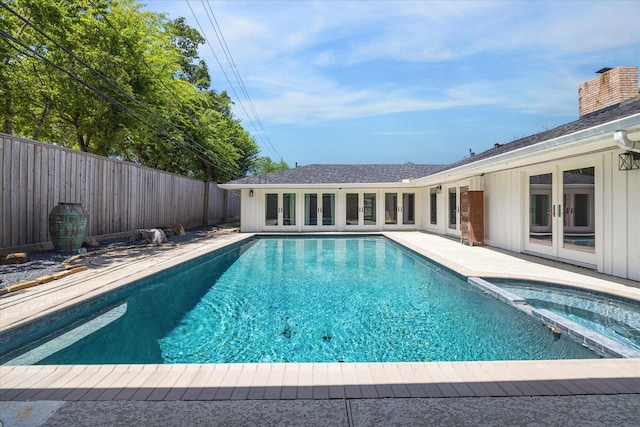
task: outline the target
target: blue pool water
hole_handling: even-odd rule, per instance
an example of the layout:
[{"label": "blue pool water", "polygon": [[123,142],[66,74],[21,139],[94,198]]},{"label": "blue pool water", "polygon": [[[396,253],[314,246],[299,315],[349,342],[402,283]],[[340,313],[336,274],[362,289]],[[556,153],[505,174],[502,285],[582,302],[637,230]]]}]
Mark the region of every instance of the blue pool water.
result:
[{"label": "blue pool water", "polygon": [[59,364],[128,363],[355,362],[493,360],[580,358],[597,357],[592,352],[564,338],[560,339],[534,319],[470,287],[464,279],[382,237],[318,238],[260,238],[231,250],[219,252],[148,279],[104,301],[101,315],[79,320],[56,339],[62,344],[37,347],[25,363]]},{"label": "blue pool water", "polygon": [[503,288],[526,299],[527,303],[536,308],[546,309],[574,322],[599,333],[632,349],[640,351],[640,303],[613,298],[605,298],[597,294],[544,284],[539,284],[527,282],[501,281],[493,281]]}]

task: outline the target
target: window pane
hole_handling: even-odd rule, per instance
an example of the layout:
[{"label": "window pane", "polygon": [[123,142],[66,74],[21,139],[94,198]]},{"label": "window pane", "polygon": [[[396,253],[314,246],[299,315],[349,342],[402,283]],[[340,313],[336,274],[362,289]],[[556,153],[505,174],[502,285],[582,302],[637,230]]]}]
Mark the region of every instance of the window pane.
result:
[{"label": "window pane", "polygon": [[358,225],[358,213],[359,207],[358,203],[359,195],[356,193],[346,193],[346,225]]},{"label": "window pane", "polygon": [[385,193],[385,224],[397,224],[397,214],[398,200],[397,193]]},{"label": "window pane", "polygon": [[457,229],[457,188],[450,188],[448,193],[449,197],[449,225],[448,225],[450,229]]},{"label": "window pane", "polygon": [[335,194],[331,193],[326,193],[322,195],[322,214],[323,216],[322,225],[335,225]]},{"label": "window pane", "polygon": [[530,208],[529,225],[529,240],[532,242],[549,246],[552,245],[552,229],[551,218],[552,208],[551,204],[552,188],[552,173],[547,174],[535,175],[529,177]]},{"label": "window pane", "polygon": [[565,216],[563,220],[563,246],[566,248],[590,252],[594,252],[595,248],[594,195],[595,171],[595,167],[588,167],[571,170],[563,171],[563,197],[564,205],[563,212]]},{"label": "window pane", "polygon": [[377,223],[376,214],[376,193],[364,193],[364,207],[363,205],[364,212],[364,225],[374,225]]},{"label": "window pane", "polygon": [[317,225],[318,210],[317,201],[317,194],[314,193],[310,194],[306,193],[305,196],[305,225],[309,226],[313,226]]},{"label": "window pane", "polygon": [[283,225],[296,225],[296,193],[284,193],[283,196]]},{"label": "window pane", "polygon": [[265,195],[265,225],[270,226],[278,226],[278,194],[272,194],[270,193]]},{"label": "window pane", "polygon": [[574,216],[574,226],[589,226],[590,223],[589,218],[590,209],[589,198],[589,194],[575,194],[574,199],[574,204],[573,208]]},{"label": "window pane", "polygon": [[415,224],[415,193],[403,193],[403,205],[402,209],[403,215],[403,224]]},{"label": "window pane", "polygon": [[437,191],[435,188],[431,188],[433,189],[430,189],[430,224],[435,225],[437,225]]},{"label": "window pane", "polygon": [[546,227],[549,226],[549,216],[550,208],[549,195],[541,194],[534,194],[530,197],[532,198],[531,203],[532,210],[531,223],[532,226]]}]

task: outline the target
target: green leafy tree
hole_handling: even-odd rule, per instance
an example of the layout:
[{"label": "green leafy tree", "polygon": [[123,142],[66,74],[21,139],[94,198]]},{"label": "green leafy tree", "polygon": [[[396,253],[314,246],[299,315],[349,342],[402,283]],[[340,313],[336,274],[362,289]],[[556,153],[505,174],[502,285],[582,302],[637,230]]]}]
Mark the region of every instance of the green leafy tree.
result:
[{"label": "green leafy tree", "polygon": [[92,153],[113,157],[164,170],[204,179],[223,181],[243,176],[248,172],[258,154],[258,147],[231,112],[232,103],[227,94],[209,89],[210,77],[206,63],[198,57],[198,47],[205,39],[181,18],[171,22],[162,15],[144,11],[136,0],[11,0],[1,4],[0,38],[0,110],[4,132],[46,141]]},{"label": "green leafy tree", "polygon": [[288,164],[282,160],[278,162],[273,161],[268,155],[264,157],[258,157],[251,167],[250,171],[252,175],[258,175],[286,170],[290,169],[289,168]]}]

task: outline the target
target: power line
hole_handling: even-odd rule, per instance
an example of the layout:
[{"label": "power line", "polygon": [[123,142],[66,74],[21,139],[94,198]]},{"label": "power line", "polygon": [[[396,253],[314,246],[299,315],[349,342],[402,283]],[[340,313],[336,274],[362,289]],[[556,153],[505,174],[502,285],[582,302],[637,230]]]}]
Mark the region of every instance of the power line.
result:
[{"label": "power line", "polygon": [[[200,29],[205,40],[216,61],[226,80],[244,112],[247,117],[256,131],[259,138],[263,137],[262,136],[260,130],[254,121],[252,117],[247,111],[242,100],[236,91],[234,86],[231,82],[225,70],[207,37],[205,32],[188,0],[185,0],[193,16],[196,23]],[[273,146],[274,155],[279,155],[275,149]]]},{"label": "power line", "polygon": [[282,157],[271,141],[261,120],[254,106],[251,98],[247,90],[238,68],[234,60],[214,13],[210,2],[207,0],[206,5],[211,13],[210,17],[205,6],[205,10],[213,27],[219,42],[231,67],[243,93],[249,104],[251,110],[270,147],[275,154],[282,159]]},{"label": "power line", "polygon": [[[27,49],[29,53],[23,51],[9,43],[10,47],[21,53],[41,60],[67,75],[75,81],[89,89],[103,98],[108,102],[116,106],[134,117],[146,125],[151,127],[156,131],[160,133],[172,143],[177,146],[182,142],[169,136],[166,130],[154,124],[151,124],[136,112],[93,86],[66,69],[62,67],[45,57],[41,55],[33,48],[27,45],[1,29],[0,30],[0,36]],[[202,157],[188,146],[186,148],[200,159],[223,172],[229,173],[207,159]]]},{"label": "power line", "polygon": [[[189,137],[183,134],[181,130],[176,127],[164,118],[139,101],[123,89],[102,73],[92,67],[72,52],[42,31],[41,29],[11,8],[4,3],[0,3],[0,5],[55,45],[121,93],[148,112],[157,119],[163,122],[175,131],[183,135],[186,139],[190,140],[199,152],[197,152],[187,143],[168,136],[167,130],[161,127],[156,124],[152,124],[133,110],[103,92],[66,69],[53,62],[19,40],[4,31],[0,30],[0,35],[18,44],[29,51],[36,57],[42,60],[57,69],[100,96],[113,105],[114,105],[141,121],[145,125],[150,126],[165,136],[174,144],[180,144],[184,146],[199,159],[225,173],[231,172],[223,168],[207,155],[205,148]],[[241,174],[239,170],[234,166],[225,162],[221,163],[229,168],[237,175]]]}]

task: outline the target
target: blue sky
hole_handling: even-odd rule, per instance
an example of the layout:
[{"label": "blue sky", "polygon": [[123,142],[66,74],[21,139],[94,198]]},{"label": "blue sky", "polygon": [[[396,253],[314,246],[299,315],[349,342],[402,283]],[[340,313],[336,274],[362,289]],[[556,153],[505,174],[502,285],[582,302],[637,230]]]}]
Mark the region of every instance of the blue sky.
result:
[{"label": "blue sky", "polygon": [[[449,163],[502,142],[506,142],[578,119],[578,85],[597,76],[594,72],[604,67],[640,65],[640,1],[292,1],[255,1],[147,0],[147,10],[165,13],[171,20],[183,15],[189,24],[203,33],[209,42],[199,50],[209,66],[214,90],[226,90],[235,102],[234,112],[261,147],[261,155],[285,161],[291,166],[318,163]],[[213,30],[216,20],[252,103],[245,98]]]}]

